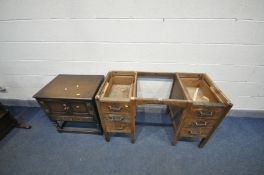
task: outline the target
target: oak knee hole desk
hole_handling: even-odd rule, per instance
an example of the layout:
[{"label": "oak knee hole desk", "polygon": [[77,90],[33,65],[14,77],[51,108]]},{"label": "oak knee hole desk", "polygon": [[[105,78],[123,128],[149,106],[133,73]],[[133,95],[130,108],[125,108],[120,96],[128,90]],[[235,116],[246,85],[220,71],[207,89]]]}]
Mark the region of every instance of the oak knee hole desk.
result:
[{"label": "oak knee hole desk", "polygon": [[[50,120],[54,122],[58,131],[61,132],[74,132],[98,134],[102,133],[100,122],[97,111],[94,98],[98,89],[103,81],[104,77],[103,75],[59,75],[50,82],[37,93],[33,96],[37,101]],[[68,123],[73,124],[79,123],[84,124],[95,124],[89,128],[88,126],[82,127],[75,126],[67,127]]]},{"label": "oak knee hole desk", "polygon": [[[182,137],[195,138],[200,138],[200,142],[199,147],[203,147],[216,129],[232,106],[230,101],[205,73],[170,73],[123,71],[110,71],[107,75],[105,80],[96,96],[96,101],[106,141],[110,141],[110,134],[115,132],[122,133],[126,133],[130,134],[131,142],[135,143],[135,121],[137,105],[154,104],[158,104],[167,105],[171,117],[174,130],[174,135],[172,139],[172,144],[175,145],[178,139]],[[168,78],[172,80],[172,85],[169,94],[169,98],[165,99],[157,98],[144,98],[138,97],[137,90],[138,86],[137,85],[138,79],[143,77],[154,78]]]}]

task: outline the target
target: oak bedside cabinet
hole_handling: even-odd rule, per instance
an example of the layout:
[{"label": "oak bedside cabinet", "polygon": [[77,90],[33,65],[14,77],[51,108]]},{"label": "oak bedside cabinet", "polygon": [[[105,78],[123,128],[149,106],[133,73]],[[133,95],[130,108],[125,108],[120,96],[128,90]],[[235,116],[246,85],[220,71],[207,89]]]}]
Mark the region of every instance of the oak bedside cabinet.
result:
[{"label": "oak bedside cabinet", "polygon": [[[58,131],[61,132],[75,132],[91,134],[102,134],[101,124],[98,116],[97,109],[95,102],[95,96],[100,86],[104,79],[104,75],[59,75],[50,82],[38,92],[33,96],[37,101],[50,120],[54,122]],[[69,127],[66,125],[71,124],[77,124],[75,123],[88,124],[93,124],[93,127],[87,126],[83,127],[75,127],[77,126]]]}]

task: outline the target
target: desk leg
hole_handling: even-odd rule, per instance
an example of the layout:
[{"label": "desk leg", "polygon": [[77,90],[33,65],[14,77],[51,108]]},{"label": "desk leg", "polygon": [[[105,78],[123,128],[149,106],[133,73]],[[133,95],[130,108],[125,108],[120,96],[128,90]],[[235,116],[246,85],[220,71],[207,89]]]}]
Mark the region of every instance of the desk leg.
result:
[{"label": "desk leg", "polygon": [[105,139],[108,143],[110,141],[110,137],[109,133],[106,132],[104,133]]},{"label": "desk leg", "polygon": [[178,137],[177,138],[177,134],[174,134],[172,141],[172,145],[176,145]]},{"label": "desk leg", "polygon": [[130,135],[131,138],[130,139],[132,144],[136,143],[135,142],[135,133],[134,128],[132,128],[131,137]]},{"label": "desk leg", "polygon": [[205,138],[201,140],[198,146],[199,148],[203,148],[209,139],[210,138]]}]

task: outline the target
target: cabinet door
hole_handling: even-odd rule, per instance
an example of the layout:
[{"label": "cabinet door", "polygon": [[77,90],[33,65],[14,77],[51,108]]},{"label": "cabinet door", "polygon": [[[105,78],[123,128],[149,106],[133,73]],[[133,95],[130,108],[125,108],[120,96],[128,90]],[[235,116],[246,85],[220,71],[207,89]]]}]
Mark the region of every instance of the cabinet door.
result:
[{"label": "cabinet door", "polygon": [[43,100],[42,99],[37,101],[39,102],[39,103],[44,111],[49,114],[67,114],[69,111],[69,106],[66,102],[58,100],[45,100],[47,99]]}]

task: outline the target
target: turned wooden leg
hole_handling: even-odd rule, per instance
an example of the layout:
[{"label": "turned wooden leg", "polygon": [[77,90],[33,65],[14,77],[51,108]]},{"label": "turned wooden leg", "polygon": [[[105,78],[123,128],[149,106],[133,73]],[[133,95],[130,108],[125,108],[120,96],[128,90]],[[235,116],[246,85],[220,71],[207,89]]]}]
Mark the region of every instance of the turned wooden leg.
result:
[{"label": "turned wooden leg", "polygon": [[57,121],[55,122],[56,124],[57,129],[63,129],[63,128],[66,123],[65,121]]}]

